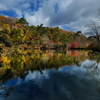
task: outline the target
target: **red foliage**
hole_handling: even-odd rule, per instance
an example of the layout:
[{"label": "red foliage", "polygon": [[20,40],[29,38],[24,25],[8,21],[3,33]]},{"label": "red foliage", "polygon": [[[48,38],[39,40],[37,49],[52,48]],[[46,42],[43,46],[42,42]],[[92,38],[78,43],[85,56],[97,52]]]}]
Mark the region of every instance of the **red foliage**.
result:
[{"label": "red foliage", "polygon": [[71,50],[71,55],[69,56],[75,57],[79,54],[78,53],[76,50]]},{"label": "red foliage", "polygon": [[73,48],[78,48],[78,43],[76,42],[70,42],[70,46],[68,47]]}]

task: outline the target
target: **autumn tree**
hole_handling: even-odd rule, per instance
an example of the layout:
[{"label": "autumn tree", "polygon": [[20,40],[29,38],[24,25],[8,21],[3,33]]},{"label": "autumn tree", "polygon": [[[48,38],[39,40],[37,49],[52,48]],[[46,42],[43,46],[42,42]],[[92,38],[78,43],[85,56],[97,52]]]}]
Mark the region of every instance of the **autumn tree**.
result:
[{"label": "autumn tree", "polygon": [[4,20],[7,18],[4,16],[0,16],[0,24],[4,24]]},{"label": "autumn tree", "polygon": [[3,21],[8,24],[16,23],[18,20],[17,18],[9,17],[5,17],[7,18]]},{"label": "autumn tree", "polygon": [[16,30],[18,29],[14,29],[10,32],[12,33],[10,34],[13,39],[13,42],[18,44],[23,43],[24,39],[24,35],[22,30],[20,29]]},{"label": "autumn tree", "polygon": [[2,28],[4,28],[8,30],[10,32],[13,28],[13,27],[17,21],[18,19],[17,18],[9,17],[5,17],[5,19],[3,21]]}]

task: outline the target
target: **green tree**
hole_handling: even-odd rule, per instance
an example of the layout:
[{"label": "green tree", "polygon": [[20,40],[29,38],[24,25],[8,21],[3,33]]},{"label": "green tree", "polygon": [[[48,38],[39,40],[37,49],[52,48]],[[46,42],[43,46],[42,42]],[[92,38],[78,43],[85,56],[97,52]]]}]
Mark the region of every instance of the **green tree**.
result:
[{"label": "green tree", "polygon": [[13,29],[11,32],[11,37],[12,37],[14,42],[17,43],[23,43],[24,39],[24,36],[21,29],[16,30],[18,29]]},{"label": "green tree", "polygon": [[82,32],[81,31],[77,31],[75,34],[75,35],[80,36],[82,35]]},{"label": "green tree", "polygon": [[20,18],[18,21],[18,23],[25,24],[23,25],[28,25],[29,24],[26,20],[25,18]]},{"label": "green tree", "polygon": [[60,38],[60,41],[64,44],[66,44],[68,42],[72,42],[73,40],[73,36],[70,34],[62,34]]}]

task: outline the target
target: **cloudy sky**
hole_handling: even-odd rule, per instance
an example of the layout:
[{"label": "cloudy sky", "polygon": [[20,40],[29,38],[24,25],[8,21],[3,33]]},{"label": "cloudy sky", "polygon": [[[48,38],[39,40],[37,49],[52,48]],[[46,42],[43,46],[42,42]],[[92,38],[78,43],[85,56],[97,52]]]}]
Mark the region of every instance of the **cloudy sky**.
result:
[{"label": "cloudy sky", "polygon": [[96,17],[98,12],[98,10],[100,7],[100,0],[0,0],[0,15],[2,15],[14,17],[20,18],[23,17],[28,21],[30,25],[36,25],[36,26],[41,24],[42,22],[44,26],[53,27],[59,26],[62,29],[72,31],[80,31],[78,30],[85,32],[86,30],[86,26],[89,22],[89,20]]}]

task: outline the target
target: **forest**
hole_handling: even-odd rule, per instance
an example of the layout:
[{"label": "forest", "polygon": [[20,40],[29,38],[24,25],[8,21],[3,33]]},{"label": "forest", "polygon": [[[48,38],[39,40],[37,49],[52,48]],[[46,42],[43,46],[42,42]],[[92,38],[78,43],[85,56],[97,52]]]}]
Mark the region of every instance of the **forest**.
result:
[{"label": "forest", "polygon": [[[66,31],[61,29],[58,27],[44,27],[43,24],[41,24],[37,26],[31,25],[32,26],[27,25],[29,24],[26,20],[25,18],[19,18],[21,19],[10,17],[6,17],[1,15],[0,18],[0,50],[3,51],[7,50],[8,49],[12,49],[18,52],[22,52],[26,50],[33,49],[37,49],[44,50],[49,49],[60,50],[64,50],[72,48],[92,48],[97,46],[95,45],[98,44],[93,42],[96,42],[92,40],[94,39],[88,38],[84,35],[83,35],[81,31],[74,32],[70,31]],[[94,45],[92,44],[96,44]]]}]

